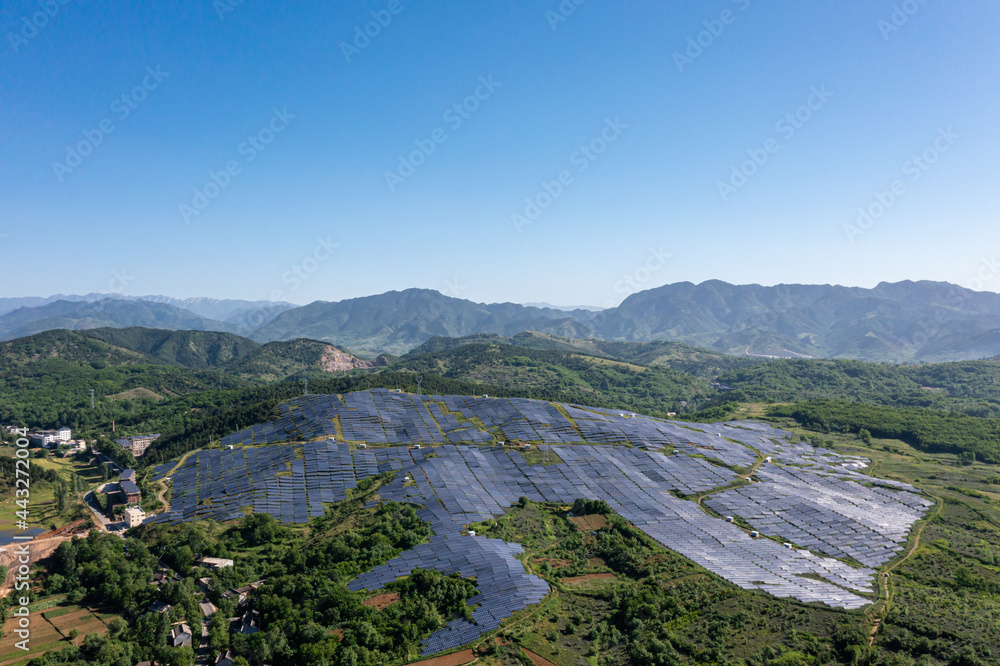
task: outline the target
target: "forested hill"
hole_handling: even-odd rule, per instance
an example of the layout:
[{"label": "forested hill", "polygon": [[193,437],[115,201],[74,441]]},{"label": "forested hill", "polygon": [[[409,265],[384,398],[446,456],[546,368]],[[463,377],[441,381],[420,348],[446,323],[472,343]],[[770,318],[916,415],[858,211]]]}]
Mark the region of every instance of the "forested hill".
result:
[{"label": "forested hill", "polygon": [[[216,400],[225,404],[227,391],[249,389],[255,385],[266,385],[305,373],[322,377],[348,370],[375,366],[374,362],[363,361],[326,343],[300,340],[263,345],[230,334],[194,331],[176,332],[142,328],[81,331],[51,331],[0,343],[0,424],[48,428],[64,426],[91,432],[110,432],[112,422],[135,424],[136,429],[166,430],[172,422],[195,419]],[[158,419],[142,427],[143,414],[154,409]],[[210,392],[195,405],[183,402],[188,396]]]},{"label": "forested hill", "polygon": [[747,402],[787,402],[821,399],[834,399],[901,407],[920,407],[959,411],[975,416],[1000,417],[1000,362],[993,360],[917,365],[873,364],[853,361],[798,360],[776,360],[728,370],[720,374],[717,380],[734,389],[726,398]]},{"label": "forested hill", "polygon": [[329,343],[299,339],[263,345],[235,334],[210,331],[179,331],[138,327],[124,328],[102,328],[77,331],[62,330],[50,331],[0,343],[0,357],[5,363],[20,366],[55,357],[66,362],[87,365],[97,369],[130,364],[161,364],[196,369],[219,369],[246,379],[279,380],[297,373],[310,372],[334,372],[382,365],[385,361],[365,361]]},{"label": "forested hill", "polygon": [[[515,336],[472,336],[460,339],[434,338],[404,357],[393,367],[500,384],[517,382],[527,386],[587,387],[603,391],[605,377],[623,397],[634,399],[645,397],[645,390],[658,383],[665,392],[652,392],[650,396],[670,394],[689,401],[709,397],[719,400],[768,403],[823,399],[845,400],[899,407],[919,407],[962,412],[975,416],[1000,417],[1000,360],[908,365],[840,360],[798,359],[770,359],[729,356],[676,343],[622,343],[561,338],[535,333],[526,333]],[[695,380],[713,380],[719,385],[703,394],[708,382]],[[655,374],[654,370],[671,370],[674,374]]]},{"label": "forested hill", "polygon": [[105,328],[81,331],[80,336],[101,340],[119,347],[144,353],[164,363],[192,368],[221,367],[256,350],[260,345],[246,338],[233,334],[208,331],[178,331],[133,327],[129,328]]},{"label": "forested hill", "polygon": [[652,413],[676,412],[682,409],[682,403],[708,399],[714,392],[707,379],[666,367],[637,365],[603,357],[590,356],[582,353],[554,350],[531,349],[503,343],[474,342],[435,353],[409,356],[400,360],[391,367],[396,370],[435,374],[454,379],[479,382],[531,392],[576,394],[583,400],[610,400],[630,405],[632,409]]},{"label": "forested hill", "polygon": [[634,342],[607,341],[594,338],[576,339],[532,331],[525,331],[512,336],[503,336],[495,334],[480,334],[458,338],[434,337],[411,351],[404,358],[410,358],[450,350],[469,344],[485,343],[511,346],[544,351],[559,351],[610,359],[631,364],[668,367],[701,377],[713,377],[727,369],[746,366],[765,361],[759,357],[735,356],[671,341]]}]

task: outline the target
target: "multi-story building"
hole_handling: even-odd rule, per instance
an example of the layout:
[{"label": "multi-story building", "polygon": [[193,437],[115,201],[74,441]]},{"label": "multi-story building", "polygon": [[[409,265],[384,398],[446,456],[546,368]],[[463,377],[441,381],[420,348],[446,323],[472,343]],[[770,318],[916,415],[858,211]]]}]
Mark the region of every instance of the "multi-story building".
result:
[{"label": "multi-story building", "polygon": [[125,438],[121,438],[114,440],[118,445],[132,453],[135,458],[141,457],[152,442],[159,438],[160,434],[152,434],[148,435],[143,435]]},{"label": "multi-story building", "polygon": [[120,478],[119,485],[122,492],[126,498],[126,504],[139,504],[141,501],[141,493],[136,483],[136,475],[135,470],[127,469],[122,472]]},{"label": "multi-story building", "polygon": [[42,430],[29,432],[28,436],[31,444],[44,447],[53,447],[70,441],[72,436],[72,430],[66,426],[57,430]]},{"label": "multi-story building", "polygon": [[132,528],[142,524],[145,519],[146,515],[144,511],[137,507],[128,507],[125,511],[125,523],[128,528]]}]

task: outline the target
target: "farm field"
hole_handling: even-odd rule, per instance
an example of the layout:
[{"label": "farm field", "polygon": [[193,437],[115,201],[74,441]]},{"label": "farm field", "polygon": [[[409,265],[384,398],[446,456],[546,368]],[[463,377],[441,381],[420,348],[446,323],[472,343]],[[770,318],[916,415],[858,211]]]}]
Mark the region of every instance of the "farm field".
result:
[{"label": "farm field", "polygon": [[[106,619],[114,616],[76,605],[61,605],[30,613],[30,651],[26,653],[15,647],[15,643],[21,640],[14,631],[18,625],[18,618],[9,618],[3,626],[3,636],[0,640],[0,666],[10,666],[23,663],[48,651],[61,649],[68,646],[70,642],[69,634],[75,629],[79,632],[80,640],[88,634],[106,634],[108,630]],[[45,598],[35,604],[44,604]]]}]

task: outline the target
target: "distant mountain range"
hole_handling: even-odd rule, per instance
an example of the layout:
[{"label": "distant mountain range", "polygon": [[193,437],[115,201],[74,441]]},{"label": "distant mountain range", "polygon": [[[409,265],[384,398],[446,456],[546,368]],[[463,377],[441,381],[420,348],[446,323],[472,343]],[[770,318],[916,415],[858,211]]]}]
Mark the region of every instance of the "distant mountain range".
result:
[{"label": "distant mountain range", "polygon": [[787,358],[814,357],[901,362],[925,362],[987,358],[1000,355],[1000,294],[972,291],[942,282],[883,283],[872,289],[822,285],[733,285],[717,280],[696,285],[688,282],[667,285],[630,295],[619,307],[598,311],[584,307],[572,310],[509,303],[485,304],[445,296],[433,290],[412,289],[335,302],[317,302],[300,307],[285,303],[155,297],[104,297],[100,295],[0,300],[0,339],[11,339],[51,329],[118,328],[136,326],[173,330],[214,331],[239,334],[260,343],[307,338],[326,342],[364,354],[404,354],[435,337],[459,338],[482,333],[510,337],[529,330],[572,339],[617,342],[674,341],[732,355]]},{"label": "distant mountain range", "polygon": [[[273,316],[282,311],[296,307],[293,303],[265,301],[250,301],[235,299],[216,299],[204,297],[181,299],[163,296],[127,296],[119,294],[90,293],[85,295],[58,295],[47,297],[0,298],[0,315],[24,308],[36,308],[60,301],[85,304],[106,300],[161,303],[190,312],[205,318],[239,325],[249,329],[260,327]],[[262,313],[252,317],[252,313]]]}]

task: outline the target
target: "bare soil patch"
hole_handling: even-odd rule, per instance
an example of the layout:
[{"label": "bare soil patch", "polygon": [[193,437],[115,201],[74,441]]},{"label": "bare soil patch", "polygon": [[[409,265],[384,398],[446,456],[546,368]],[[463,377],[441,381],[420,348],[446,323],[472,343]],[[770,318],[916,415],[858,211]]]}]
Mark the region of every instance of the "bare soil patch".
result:
[{"label": "bare soil patch", "polygon": [[618,579],[615,573],[596,573],[594,574],[590,574],[562,579],[562,582],[569,584],[579,584],[590,580],[609,579]]},{"label": "bare soil patch", "polygon": [[392,592],[374,596],[364,600],[362,605],[380,610],[381,610],[390,606],[400,600],[400,596],[397,592]]},{"label": "bare soil patch", "polygon": [[583,516],[575,516],[568,519],[579,531],[593,531],[605,528],[609,525],[606,516],[598,514]]},{"label": "bare soil patch", "polygon": [[[0,566],[6,567],[6,575],[0,587],[0,598],[6,597],[13,589],[17,572],[16,564],[18,556],[14,551],[18,546],[13,544],[3,547],[0,553]],[[61,536],[45,539],[38,539],[28,542],[29,560],[32,564],[49,557],[62,542],[72,539],[68,536]]]},{"label": "bare soil patch", "polygon": [[365,361],[332,346],[328,346],[324,349],[321,361],[321,368],[323,372],[330,373],[344,372],[357,369],[365,369],[375,367],[381,365],[385,365],[384,359],[380,358],[375,361]]},{"label": "bare soil patch", "polygon": [[523,647],[521,649],[528,658],[537,666],[556,666],[556,664],[533,652]]},{"label": "bare soil patch", "polygon": [[164,396],[158,394],[148,389],[141,387],[127,390],[119,393],[106,396],[107,399],[111,401],[133,399],[150,399],[158,402],[164,400]]},{"label": "bare soil patch", "polygon": [[431,659],[414,662],[410,664],[417,664],[421,666],[461,666],[471,663],[477,659],[471,648],[460,652],[454,653]]}]

